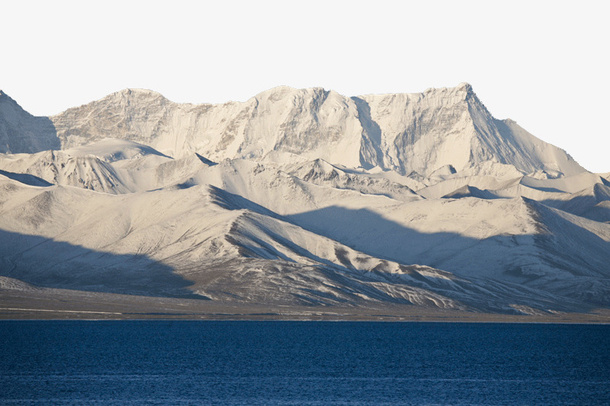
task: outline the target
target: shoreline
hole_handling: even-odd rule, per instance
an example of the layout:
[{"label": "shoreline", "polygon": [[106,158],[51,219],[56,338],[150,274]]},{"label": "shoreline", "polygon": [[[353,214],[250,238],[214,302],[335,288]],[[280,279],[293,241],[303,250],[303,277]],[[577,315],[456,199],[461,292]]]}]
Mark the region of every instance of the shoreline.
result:
[{"label": "shoreline", "polygon": [[536,311],[537,314],[516,314],[444,309],[403,304],[389,304],[365,302],[361,305],[309,306],[290,304],[269,305],[238,302],[220,302],[187,298],[175,298],[131,295],[45,288],[27,290],[0,289],[0,320],[133,320],[254,321],[314,321],[351,322],[355,321],[370,322],[428,322],[495,323],[596,324],[610,324],[610,308],[586,309],[582,312],[552,312]]}]

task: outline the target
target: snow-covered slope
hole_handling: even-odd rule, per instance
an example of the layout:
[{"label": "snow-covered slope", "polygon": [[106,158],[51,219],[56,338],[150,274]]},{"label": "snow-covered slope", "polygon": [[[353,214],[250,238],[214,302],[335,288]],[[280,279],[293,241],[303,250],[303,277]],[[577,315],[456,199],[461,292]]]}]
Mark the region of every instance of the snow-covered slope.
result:
[{"label": "snow-covered slope", "polygon": [[281,87],[266,91],[245,102],[214,105],[175,104],[154,91],[125,90],[51,118],[60,145],[43,146],[38,139],[51,139],[27,123],[38,122],[11,100],[0,106],[0,123],[12,123],[6,139],[26,152],[0,154],[0,277],[10,289],[36,286],[146,295],[192,297],[217,301],[288,306],[366,306],[374,302],[493,312],[585,311],[610,305],[610,181],[605,177],[587,172],[562,151],[533,137],[513,122],[495,120],[467,84],[455,88],[430,90],[417,94],[346,97],[332,91]]},{"label": "snow-covered slope", "polygon": [[[408,265],[364,253],[300,226],[293,218],[280,216],[244,198],[214,187],[196,186],[116,196],[69,187],[36,188],[5,179],[1,186],[9,198],[0,207],[2,275],[41,286],[124,293],[199,297],[218,300],[288,305],[331,305],[339,303],[363,304],[369,302],[405,303],[448,308],[511,312],[516,305],[543,309],[564,310],[579,308],[584,305],[571,298],[575,293],[570,291],[558,297],[542,287],[520,287],[510,280],[488,280],[475,273],[457,274],[419,265]],[[429,241],[442,242],[446,235],[430,235]],[[368,251],[380,250],[378,245],[373,245]],[[408,248],[408,241],[403,241],[402,248]]]},{"label": "snow-covered slope", "polygon": [[576,193],[570,194],[565,194],[556,199],[545,200],[544,203],[549,206],[558,208],[564,211],[593,220],[601,222],[610,223],[610,183],[606,182],[601,182],[595,184]]},{"label": "snow-covered slope", "polygon": [[105,138],[120,138],[147,144],[168,155],[178,158],[196,152],[214,161],[239,158],[285,162],[320,159],[351,168],[371,168],[377,166],[407,175],[413,172],[426,176],[449,165],[458,171],[475,168],[486,162],[511,165],[524,174],[535,174],[553,177],[573,175],[585,171],[563,151],[532,136],[513,122],[495,120],[466,83],[454,88],[431,89],[421,94],[402,94],[349,97],[319,88],[297,90],[287,87],[274,88],[242,103],[233,102],[219,105],[196,105],[172,103],[159,94],[151,91],[130,89],[121,91],[89,104],[69,110],[52,118],[63,148],[86,144]]},{"label": "snow-covered slope", "polygon": [[524,173],[546,172],[551,176],[571,175],[585,171],[563,151],[532,136],[511,120],[500,121],[493,118],[474,93],[470,85],[463,83],[455,88],[443,89],[430,89],[420,94],[405,94],[364,96],[361,100],[370,110],[370,118],[378,130],[379,148],[383,156],[383,166],[405,173],[416,172],[423,175],[430,175],[433,171],[451,164],[458,172],[489,161],[513,166]]},{"label": "snow-covered slope", "polygon": [[399,200],[409,201],[421,199],[415,192],[404,183],[400,183],[374,173],[372,174],[365,171],[358,171],[350,170],[333,165],[320,159],[303,163],[298,165],[294,168],[287,168],[291,174],[307,182],[319,185],[325,185],[333,187],[333,188],[355,190],[365,194],[371,194],[384,195]]},{"label": "snow-covered slope", "polygon": [[0,161],[0,170],[6,171],[5,175],[12,174],[27,174],[34,178],[42,180],[52,184],[69,185],[109,193],[124,193],[129,191],[122,184],[112,166],[98,157],[91,155],[82,156],[73,155],[68,152],[51,150],[32,154],[17,154],[7,156]]},{"label": "snow-covered slope", "polygon": [[0,174],[29,185],[46,186],[53,184],[78,187],[107,193],[118,194],[150,190],[173,185],[184,181],[202,168],[215,164],[196,154],[192,154],[181,159],[174,159],[162,154],[150,147],[131,141],[112,139],[105,139],[95,143],[60,151],[46,151],[34,154],[11,154],[3,156],[0,160]]}]

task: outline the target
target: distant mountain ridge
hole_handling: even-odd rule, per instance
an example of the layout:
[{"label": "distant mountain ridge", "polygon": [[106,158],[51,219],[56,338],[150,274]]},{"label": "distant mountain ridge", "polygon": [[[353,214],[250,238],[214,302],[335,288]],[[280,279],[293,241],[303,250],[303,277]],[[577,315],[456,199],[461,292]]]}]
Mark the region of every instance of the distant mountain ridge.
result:
[{"label": "distant mountain ridge", "polygon": [[569,176],[586,171],[564,151],[536,138],[510,120],[501,121],[494,118],[476,96],[470,85],[464,83],[454,88],[430,89],[422,93],[378,95],[347,97],[321,88],[299,89],[280,87],[263,92],[245,102],[232,102],[214,105],[176,104],[153,91],[129,89],[114,93],[100,100],[68,110],[51,118],[63,148],[70,148],[106,138],[119,138],[150,145],[162,153],[179,158],[196,152],[214,161],[240,158],[284,162],[296,159],[306,160],[321,159],[348,167],[380,168],[408,175],[414,172],[426,177],[448,165],[459,171],[475,167],[484,162],[512,165],[523,174],[538,173],[546,177]]}]

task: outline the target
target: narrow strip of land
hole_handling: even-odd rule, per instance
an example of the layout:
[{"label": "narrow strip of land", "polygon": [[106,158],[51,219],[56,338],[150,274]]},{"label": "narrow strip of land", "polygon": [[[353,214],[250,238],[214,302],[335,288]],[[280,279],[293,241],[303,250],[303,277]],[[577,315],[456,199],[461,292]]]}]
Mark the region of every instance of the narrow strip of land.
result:
[{"label": "narrow strip of land", "polygon": [[97,314],[108,314],[121,315],[124,313],[116,312],[95,311],[79,310],[72,310],[50,309],[44,309],[22,308],[10,308],[0,308],[0,313],[4,311],[8,311],[31,312],[40,312],[63,313],[74,313]]},{"label": "narrow strip of land", "polygon": [[610,309],[593,309],[579,313],[542,313],[533,315],[517,314],[500,314],[452,310],[410,305],[395,305],[379,304],[375,306],[277,306],[258,304],[177,298],[139,296],[57,289],[40,288],[35,290],[23,291],[11,289],[0,289],[0,319],[9,320],[132,320],[136,319],[209,320],[292,320],[315,321],[354,321],[477,322],[534,323],[575,323],[610,324]]}]

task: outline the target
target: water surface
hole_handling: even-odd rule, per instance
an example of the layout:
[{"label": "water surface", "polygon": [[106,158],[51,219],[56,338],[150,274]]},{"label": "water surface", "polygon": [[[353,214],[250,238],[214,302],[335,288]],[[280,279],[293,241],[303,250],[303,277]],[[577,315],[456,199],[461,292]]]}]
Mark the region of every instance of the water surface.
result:
[{"label": "water surface", "polygon": [[1,356],[0,360],[0,404],[129,404],[364,405],[476,404],[503,405],[610,404],[610,326],[584,325],[420,323],[353,322],[222,322],[200,321],[0,321]]}]

